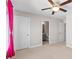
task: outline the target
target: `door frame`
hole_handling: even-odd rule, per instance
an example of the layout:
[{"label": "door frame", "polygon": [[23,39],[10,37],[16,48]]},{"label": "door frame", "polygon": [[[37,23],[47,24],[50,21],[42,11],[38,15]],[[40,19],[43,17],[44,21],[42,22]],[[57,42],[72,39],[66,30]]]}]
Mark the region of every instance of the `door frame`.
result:
[{"label": "door frame", "polygon": [[[30,35],[31,29],[30,31],[31,28],[30,17],[25,16],[27,17],[25,18],[28,18],[27,22],[29,23],[29,27],[27,24],[28,28],[27,33],[28,31],[27,37],[27,41],[28,39],[27,44],[27,48],[28,48],[32,47],[30,46],[31,38],[31,33]],[[28,38],[28,36],[29,36],[29,37]]]}]

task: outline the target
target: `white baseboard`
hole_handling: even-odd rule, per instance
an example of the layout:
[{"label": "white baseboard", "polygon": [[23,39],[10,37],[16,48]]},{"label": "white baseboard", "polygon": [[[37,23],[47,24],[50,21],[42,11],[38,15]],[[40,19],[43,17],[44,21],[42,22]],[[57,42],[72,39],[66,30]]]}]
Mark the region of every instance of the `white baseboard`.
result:
[{"label": "white baseboard", "polygon": [[64,40],[60,40],[62,41],[50,41],[49,44],[54,44],[64,42]]},{"label": "white baseboard", "polygon": [[43,45],[41,44],[37,44],[33,46],[30,46],[30,48],[33,48],[38,47]]},{"label": "white baseboard", "polygon": [[66,43],[66,47],[72,48],[72,44],[70,44]]}]

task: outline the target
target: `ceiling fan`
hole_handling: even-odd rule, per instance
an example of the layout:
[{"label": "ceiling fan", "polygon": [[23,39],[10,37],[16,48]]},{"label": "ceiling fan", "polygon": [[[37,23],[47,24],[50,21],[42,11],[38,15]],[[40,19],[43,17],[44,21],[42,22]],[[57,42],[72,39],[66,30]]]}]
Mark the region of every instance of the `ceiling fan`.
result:
[{"label": "ceiling fan", "polygon": [[60,6],[63,6],[67,4],[72,2],[72,0],[68,0],[60,4],[56,3],[53,2],[55,1],[49,0],[47,1],[53,6],[51,7],[50,7],[42,9],[40,10],[45,10],[52,9],[53,10],[52,13],[53,16],[55,12],[59,11],[59,10],[63,12],[67,12],[68,11],[64,9]]}]

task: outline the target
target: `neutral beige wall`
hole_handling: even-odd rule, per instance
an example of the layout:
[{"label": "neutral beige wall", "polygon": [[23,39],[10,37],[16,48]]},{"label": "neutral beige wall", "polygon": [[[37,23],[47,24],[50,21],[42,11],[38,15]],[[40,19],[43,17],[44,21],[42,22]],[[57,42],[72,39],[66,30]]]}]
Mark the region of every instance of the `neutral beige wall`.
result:
[{"label": "neutral beige wall", "polygon": [[31,36],[30,34],[31,38],[30,41],[31,39],[30,43],[31,47],[41,46],[42,44],[42,30],[41,21],[49,21],[49,42],[50,44],[55,43],[59,41],[59,35],[58,37],[59,33],[58,28],[59,28],[59,24],[61,20],[59,19],[58,19],[51,17],[52,18],[48,17],[35,14],[22,12],[18,11],[16,11],[15,14],[18,15],[30,17],[30,22],[31,28],[30,26],[31,30],[31,34],[30,32]]}]

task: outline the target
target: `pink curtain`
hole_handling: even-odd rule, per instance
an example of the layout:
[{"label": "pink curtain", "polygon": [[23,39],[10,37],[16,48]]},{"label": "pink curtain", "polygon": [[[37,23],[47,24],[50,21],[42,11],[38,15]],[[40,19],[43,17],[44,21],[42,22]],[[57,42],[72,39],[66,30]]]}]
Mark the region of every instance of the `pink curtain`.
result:
[{"label": "pink curtain", "polygon": [[13,31],[13,8],[12,4],[10,0],[8,0],[8,6],[7,4],[8,8],[8,12],[9,24],[9,32],[10,30],[9,42],[7,54],[6,57],[7,55],[7,59],[10,58],[15,55],[13,42],[13,33],[12,35]]}]

